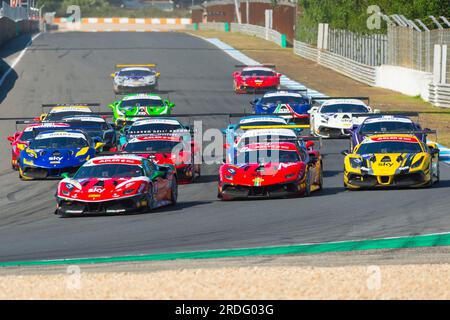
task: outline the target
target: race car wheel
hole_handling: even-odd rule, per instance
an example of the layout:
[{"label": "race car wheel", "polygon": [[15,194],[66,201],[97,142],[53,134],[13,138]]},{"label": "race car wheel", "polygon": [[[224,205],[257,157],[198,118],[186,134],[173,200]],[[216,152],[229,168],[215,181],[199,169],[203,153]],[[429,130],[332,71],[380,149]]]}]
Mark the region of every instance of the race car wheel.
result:
[{"label": "race car wheel", "polygon": [[178,192],[178,186],[176,178],[174,178],[171,190],[171,202],[170,206],[175,206],[177,204]]},{"label": "race car wheel", "polygon": [[311,182],[310,173],[308,170],[307,174],[305,183],[306,183],[304,195],[305,197],[309,197],[311,194]]},{"label": "race car wheel", "polygon": [[318,189],[319,191],[323,189],[323,165],[321,161],[320,171],[319,182],[318,188],[319,187]]}]

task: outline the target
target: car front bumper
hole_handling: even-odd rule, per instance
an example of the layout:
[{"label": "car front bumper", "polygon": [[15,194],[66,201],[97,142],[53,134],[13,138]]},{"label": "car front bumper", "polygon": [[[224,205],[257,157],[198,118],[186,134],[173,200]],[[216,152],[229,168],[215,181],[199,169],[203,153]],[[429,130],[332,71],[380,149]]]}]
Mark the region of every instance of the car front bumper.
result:
[{"label": "car front bumper", "polygon": [[364,174],[346,173],[346,183],[349,188],[358,189],[384,188],[395,187],[420,187],[426,185],[429,181],[429,177],[422,172],[416,172],[410,173],[401,174],[390,176],[379,176]]},{"label": "car front bumper", "polygon": [[291,182],[289,183],[277,184],[265,186],[248,186],[225,184],[219,186],[219,197],[225,200],[238,199],[248,199],[281,198],[293,196],[298,196],[304,193],[305,189],[299,188],[298,182]]}]

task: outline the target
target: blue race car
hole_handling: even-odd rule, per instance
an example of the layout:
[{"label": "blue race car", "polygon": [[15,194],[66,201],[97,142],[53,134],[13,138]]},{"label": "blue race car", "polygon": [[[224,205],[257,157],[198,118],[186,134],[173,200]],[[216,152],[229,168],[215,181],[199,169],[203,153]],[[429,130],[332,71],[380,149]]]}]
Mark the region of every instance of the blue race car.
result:
[{"label": "blue race car", "polygon": [[61,122],[69,124],[71,129],[80,129],[87,133],[91,138],[97,138],[101,139],[101,142],[105,143],[104,149],[109,149],[116,146],[117,140],[115,128],[113,124],[109,123],[102,117],[93,113],[92,115],[83,115],[67,116],[62,118]]},{"label": "blue race car", "polygon": [[[368,136],[377,134],[400,133],[416,132],[417,138],[426,143],[426,128],[424,132],[419,123],[416,123],[407,116],[397,115],[375,114],[377,115],[371,115],[365,119],[363,121],[360,125],[355,125],[350,131],[351,136],[350,143],[350,149],[353,150],[353,148],[359,144]],[[418,116],[418,113],[411,113],[410,116]]]},{"label": "blue race car", "polygon": [[69,130],[61,131],[41,132],[35,138],[31,140],[28,146],[20,152],[18,161],[19,167],[19,177],[23,180],[60,178],[62,173],[73,173],[88,160],[95,156],[97,150],[101,149],[105,144],[95,139],[90,138],[88,134],[80,130]]},{"label": "blue race car", "polygon": [[311,97],[307,96],[305,90],[302,91],[298,90],[286,90],[284,91],[280,91],[268,92],[261,98],[256,99],[251,102],[252,107],[255,114],[273,114],[278,115],[284,118],[291,119],[296,123],[305,124],[305,125],[309,124],[309,114],[308,112],[312,106],[312,101]]}]

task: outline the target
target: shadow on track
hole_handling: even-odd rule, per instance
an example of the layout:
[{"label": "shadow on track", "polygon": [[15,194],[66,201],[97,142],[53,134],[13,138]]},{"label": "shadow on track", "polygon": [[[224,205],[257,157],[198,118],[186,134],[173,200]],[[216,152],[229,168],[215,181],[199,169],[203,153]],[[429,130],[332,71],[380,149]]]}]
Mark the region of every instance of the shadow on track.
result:
[{"label": "shadow on track", "polygon": [[[31,40],[32,36],[31,34],[24,34],[9,41],[0,48],[0,103],[2,103],[6,98],[9,92],[13,89],[18,78],[18,74],[16,73],[14,69],[11,69],[9,64],[4,59],[22,50],[27,47]],[[9,75],[5,75],[8,71]]]}]

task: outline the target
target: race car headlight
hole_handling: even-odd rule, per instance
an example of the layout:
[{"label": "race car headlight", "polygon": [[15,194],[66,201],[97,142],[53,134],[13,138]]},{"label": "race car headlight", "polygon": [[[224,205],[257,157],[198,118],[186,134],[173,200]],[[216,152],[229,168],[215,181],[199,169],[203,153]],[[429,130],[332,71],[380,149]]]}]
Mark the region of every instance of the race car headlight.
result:
[{"label": "race car headlight", "polygon": [[236,170],[232,168],[227,168],[226,171],[233,176],[236,174]]},{"label": "race car headlight", "polygon": [[424,157],[422,156],[423,157],[419,158],[416,162],[411,165],[411,169],[417,168],[423,163]]},{"label": "race car headlight", "polygon": [[26,152],[29,157],[33,158],[37,158],[37,155],[35,151],[28,149],[27,148]]},{"label": "race car headlight", "polygon": [[351,158],[350,157],[349,162],[352,168],[357,169],[361,168],[362,164],[362,160],[358,158]]},{"label": "race car headlight", "polygon": [[128,189],[123,192],[124,195],[128,195],[133,193],[137,190],[135,189]]},{"label": "race car headlight", "polygon": [[293,173],[285,175],[285,178],[288,179],[294,178],[296,175],[295,173]]}]

